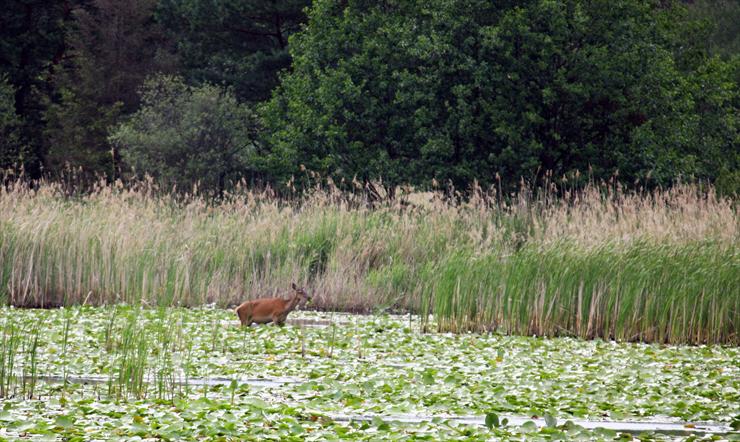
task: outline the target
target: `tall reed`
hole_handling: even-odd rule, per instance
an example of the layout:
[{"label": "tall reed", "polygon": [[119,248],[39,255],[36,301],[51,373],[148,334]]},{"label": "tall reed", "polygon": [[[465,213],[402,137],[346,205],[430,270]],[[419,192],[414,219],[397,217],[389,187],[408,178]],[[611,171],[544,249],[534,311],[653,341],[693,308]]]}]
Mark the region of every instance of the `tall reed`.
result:
[{"label": "tall reed", "polygon": [[32,398],[34,394],[38,377],[37,371],[39,335],[39,327],[35,324],[25,327],[18,325],[12,317],[8,316],[0,325],[0,399],[17,395],[19,385],[22,396]]},{"label": "tall reed", "polygon": [[17,325],[10,319],[6,318],[0,331],[0,398],[12,396],[17,379],[15,371],[16,357],[20,351],[22,336],[18,329]]},{"label": "tall reed", "polygon": [[108,389],[108,395],[119,400],[134,398],[140,399],[146,396],[147,386],[145,379],[145,375],[147,367],[149,351],[151,346],[148,334],[135,313],[131,312],[126,319],[126,323],[120,333],[120,342],[115,347],[113,353],[114,361],[112,365],[113,373],[109,376]]},{"label": "tall reed", "polygon": [[464,201],[454,191],[421,193],[399,188],[396,198],[370,202],[363,195],[323,188],[290,200],[277,198],[269,191],[238,190],[215,203],[197,195],[168,195],[149,185],[99,185],[90,193],[70,196],[63,187],[42,182],[34,190],[17,183],[0,190],[0,300],[19,306],[126,303],[158,306],[234,305],[248,298],[287,293],[291,280],[309,287],[319,308],[364,311],[403,309],[434,314],[438,328],[446,330],[497,329],[507,332],[691,343],[710,342],[739,343],[737,327],[740,309],[740,264],[737,211],[731,200],[718,198],[711,189],[683,185],[646,192],[627,192],[614,185],[591,186],[575,192],[562,188],[538,191],[524,187],[517,194],[503,195],[493,189],[472,188]]}]

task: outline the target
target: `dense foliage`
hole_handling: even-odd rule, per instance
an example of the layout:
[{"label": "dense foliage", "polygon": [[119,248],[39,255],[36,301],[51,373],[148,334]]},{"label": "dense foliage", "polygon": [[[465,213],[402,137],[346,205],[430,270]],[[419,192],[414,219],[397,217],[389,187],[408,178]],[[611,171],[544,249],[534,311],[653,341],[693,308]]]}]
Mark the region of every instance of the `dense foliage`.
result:
[{"label": "dense foliage", "polygon": [[[712,1],[570,0],[483,1],[479,0],[386,1],[344,0],[140,0],[125,2],[110,0],[14,0],[0,11],[0,76],[0,100],[13,105],[14,112],[3,111],[0,169],[23,168],[28,177],[54,176],[70,167],[82,170],[83,176],[130,177],[133,165],[110,140],[110,134],[142,108],[138,91],[150,76],[172,73],[194,88],[206,84],[229,88],[240,103],[261,104],[260,152],[248,171],[237,164],[229,181],[248,176],[283,185],[291,176],[308,177],[303,168],[336,178],[383,179],[390,183],[431,184],[433,180],[467,188],[472,182],[513,184],[521,178],[534,181],[547,171],[560,175],[602,178],[616,175],[626,184],[664,185],[680,177],[714,181],[722,192],[735,192],[740,179],[738,122],[740,61],[735,23],[740,19],[740,8],[731,0]],[[156,163],[143,167],[136,168],[165,176]],[[253,133],[242,144],[253,143]]]},{"label": "dense foliage", "polygon": [[253,152],[257,125],[256,117],[248,106],[238,103],[231,90],[207,84],[197,87],[186,86],[182,79],[164,76],[151,78],[143,87],[141,97],[141,108],[127,121],[114,130],[110,138],[112,145],[120,148],[123,158],[136,172],[158,178],[167,186],[174,185],[187,190],[195,183],[208,189],[223,191],[227,182],[236,180],[249,170],[249,159]]},{"label": "dense foliage", "polygon": [[289,36],[298,30],[305,19],[304,9],[310,5],[310,0],[284,0],[278,1],[248,0],[161,0],[158,10],[158,19],[164,24],[172,38],[176,40],[177,50],[183,67],[181,72],[189,79],[196,82],[226,83],[233,86],[238,98],[245,101],[256,102],[266,100],[278,82],[277,72],[290,67],[290,57],[287,49]]},{"label": "dense foliage", "polygon": [[14,101],[15,89],[8,83],[6,78],[0,76],[0,165],[4,165],[9,164],[16,160],[23,158],[25,152],[23,152],[19,131],[20,125],[20,119],[15,110]]},{"label": "dense foliage", "polygon": [[561,175],[577,170],[590,170],[597,179],[618,172],[628,181],[651,179],[665,185],[678,175],[715,179],[720,168],[737,169],[738,111],[737,70],[715,58],[688,60],[697,67],[683,73],[678,64],[680,56],[672,51],[672,34],[665,26],[670,13],[649,2],[634,0],[611,1],[541,0],[522,2],[455,1],[343,2],[315,1],[307,29],[293,40],[294,67],[267,109],[273,143],[282,170],[293,171],[295,163],[305,163],[308,168],[346,177],[383,178],[391,182],[425,183],[434,178],[465,186],[474,178],[491,183],[495,176],[532,178],[547,169]]},{"label": "dense foliage", "polygon": [[88,9],[79,8],[73,12],[74,24],[67,36],[68,58],[60,65],[55,77],[55,92],[46,110],[45,140],[48,144],[44,163],[54,171],[66,167],[82,167],[86,173],[116,176],[118,172],[117,156],[106,141],[109,131],[121,117],[133,112],[139,105],[137,90],[148,75],[173,69],[173,56],[167,52],[166,41],[160,26],[152,22],[152,15],[158,0],[139,0],[122,2],[117,0],[94,0]]}]

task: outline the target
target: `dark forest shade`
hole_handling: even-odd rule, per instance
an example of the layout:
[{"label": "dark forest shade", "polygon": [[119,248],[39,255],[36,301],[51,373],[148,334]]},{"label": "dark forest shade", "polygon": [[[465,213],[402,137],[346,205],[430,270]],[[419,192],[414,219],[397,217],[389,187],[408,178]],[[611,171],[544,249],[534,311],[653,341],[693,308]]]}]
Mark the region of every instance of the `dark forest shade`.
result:
[{"label": "dark forest shade", "polygon": [[739,158],[740,57],[734,23],[740,22],[740,8],[735,1],[541,0],[513,1],[452,0],[374,2],[358,0],[138,0],[11,0],[0,12],[0,80],[0,110],[0,169],[23,168],[28,177],[57,176],[69,166],[82,169],[85,176],[130,177],[132,167],[108,141],[111,131],[140,110],[139,90],[148,76],[174,73],[192,87],[208,84],[229,89],[240,103],[248,103],[264,120],[249,171],[247,176],[279,186],[294,176],[305,177],[301,166],[337,178],[382,179],[388,183],[430,184],[434,180],[465,188],[474,180],[490,185],[500,176],[508,185],[524,179],[535,181],[547,170],[559,176],[579,170],[582,177],[601,178],[616,175],[627,185],[665,185],[680,177],[713,182],[725,193],[735,193],[740,185]]},{"label": "dark forest shade", "polygon": [[310,6],[310,0],[282,0],[278,1],[258,0],[161,0],[156,18],[163,23],[176,43],[182,66],[182,74],[190,80],[229,84],[233,87],[239,99],[254,102],[262,101],[270,97],[271,91],[278,85],[278,71],[290,68],[290,56],[287,49],[289,37],[298,30],[306,20],[304,9]]}]

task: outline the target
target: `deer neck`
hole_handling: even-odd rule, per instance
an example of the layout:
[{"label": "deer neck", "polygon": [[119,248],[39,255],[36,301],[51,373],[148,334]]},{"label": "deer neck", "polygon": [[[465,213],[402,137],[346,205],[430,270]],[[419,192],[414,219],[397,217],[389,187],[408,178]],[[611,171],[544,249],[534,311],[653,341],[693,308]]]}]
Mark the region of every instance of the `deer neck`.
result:
[{"label": "deer neck", "polygon": [[289,312],[293,311],[296,307],[300,301],[300,295],[296,293],[293,297],[288,300],[286,311]]}]

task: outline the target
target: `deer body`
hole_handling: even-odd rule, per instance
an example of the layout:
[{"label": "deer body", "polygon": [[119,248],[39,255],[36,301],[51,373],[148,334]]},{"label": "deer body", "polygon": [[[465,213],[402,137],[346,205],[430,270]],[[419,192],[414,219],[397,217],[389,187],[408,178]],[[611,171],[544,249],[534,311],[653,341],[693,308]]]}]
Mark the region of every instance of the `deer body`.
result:
[{"label": "deer body", "polygon": [[238,306],[235,311],[238,316],[242,326],[249,326],[253,323],[264,324],[272,322],[277,325],[283,326],[289,313],[295,309],[302,299],[310,300],[311,299],[302,288],[298,288],[295,284],[291,284],[294,291],[293,296],[287,300],[280,298],[267,298],[247,301]]}]

